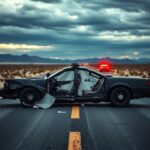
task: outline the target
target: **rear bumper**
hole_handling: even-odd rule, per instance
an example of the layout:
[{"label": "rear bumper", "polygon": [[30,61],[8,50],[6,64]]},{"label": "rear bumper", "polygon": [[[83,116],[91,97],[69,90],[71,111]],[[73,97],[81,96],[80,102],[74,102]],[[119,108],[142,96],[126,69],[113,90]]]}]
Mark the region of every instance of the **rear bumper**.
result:
[{"label": "rear bumper", "polygon": [[146,97],[150,97],[150,88],[138,88],[134,89],[133,93],[133,97],[136,98]]}]

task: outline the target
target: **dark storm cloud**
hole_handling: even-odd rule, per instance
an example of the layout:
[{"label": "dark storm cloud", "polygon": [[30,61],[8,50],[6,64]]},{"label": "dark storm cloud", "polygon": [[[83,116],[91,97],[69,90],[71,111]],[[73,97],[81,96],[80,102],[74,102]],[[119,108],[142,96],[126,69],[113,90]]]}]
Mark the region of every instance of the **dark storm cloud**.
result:
[{"label": "dark storm cloud", "polygon": [[38,1],[46,3],[59,3],[63,1],[61,0],[31,0],[37,2],[38,2]]},{"label": "dark storm cloud", "polygon": [[76,2],[81,4],[84,7],[94,10],[98,10],[104,8],[117,8],[122,9],[128,11],[136,11],[134,12],[142,10],[149,11],[150,3],[150,1],[146,0],[124,0],[126,1],[118,0],[103,0],[105,1],[96,0],[90,1],[92,0],[75,0]]},{"label": "dark storm cloud", "polygon": [[[142,10],[149,11],[150,3],[150,1],[148,0],[125,0],[124,3],[124,4],[121,8],[129,11],[132,10],[130,11]],[[119,3],[121,7],[122,1],[123,0],[114,0],[114,2],[118,3],[119,6]]]},{"label": "dark storm cloud", "polygon": [[[88,13],[88,17],[83,17],[82,19],[82,23],[85,24],[93,24],[93,27],[97,29],[95,30],[124,30],[143,29],[147,28],[148,29],[150,28],[149,23],[150,25],[150,10],[149,12],[150,5],[150,1],[146,0],[141,1],[137,0],[129,0],[125,1],[119,0],[113,0],[100,1],[96,0],[91,2],[90,0],[83,0],[82,2],[78,0],[76,0],[76,2],[81,3],[82,7],[91,10],[91,13]],[[127,22],[122,22],[121,17],[120,19],[117,15],[115,16],[112,15],[108,16],[103,11],[99,12],[96,10],[102,10],[106,8],[107,9],[116,8],[121,10],[120,14],[124,15],[124,13],[132,12],[127,16],[126,20]],[[93,15],[94,9],[97,14],[98,15]],[[133,13],[138,13],[136,14],[131,14]],[[116,11],[115,9],[114,12]]]},{"label": "dark storm cloud", "polygon": [[[0,2],[0,7],[1,11],[0,16],[0,43],[22,43],[42,45],[54,45],[53,51],[50,53],[54,57],[70,57],[68,56],[75,57],[73,56],[80,57],[85,53],[87,55],[82,57],[94,56],[93,57],[100,53],[100,56],[112,56],[128,55],[135,51],[142,51],[143,56],[148,53],[150,46],[149,42],[150,38],[150,14],[149,7],[150,9],[150,4],[149,0],[129,0],[124,1],[120,0],[73,0],[31,0],[27,2],[23,1],[22,0],[21,4],[19,0],[17,4],[12,2],[14,1]],[[49,52],[46,51],[44,52],[35,51],[30,53],[39,55],[48,56]]]},{"label": "dark storm cloud", "polygon": [[[68,26],[72,27],[75,25],[90,25],[97,30],[121,30],[136,29],[141,29],[150,28],[150,27],[146,25],[150,23],[150,14],[149,12],[145,13],[142,15],[132,16],[132,14],[128,16],[127,21],[131,22],[131,25],[130,23],[122,22],[117,16],[113,16],[105,14],[105,12],[98,12],[93,9],[92,10],[88,10],[87,9],[85,13],[82,13],[82,10],[78,11],[79,10],[75,10],[73,13],[72,10],[67,10],[71,14],[76,14],[80,17],[79,18],[78,20],[74,21],[69,20],[66,18],[55,16],[54,12],[50,9],[44,11],[36,7],[36,5],[24,4],[21,8],[17,9],[17,13],[2,12],[0,15],[1,20],[0,23],[1,26],[16,26],[30,28],[36,26],[45,28],[58,27],[64,27],[68,28]],[[136,3],[136,1],[130,2],[131,1],[126,1],[122,4],[121,1],[117,0],[114,1],[109,1],[109,5],[113,6],[113,3],[117,1],[119,9],[120,8],[124,8],[125,4],[128,3],[135,3],[140,5],[142,3]],[[96,5],[99,7],[101,3],[101,8],[109,8],[108,6],[103,4],[105,2],[101,2],[95,1]],[[83,8],[84,11],[84,5],[85,7],[87,3],[85,0]],[[93,1],[90,3],[90,0],[88,4],[93,4],[94,2]],[[105,3],[108,4],[107,0]],[[83,1],[81,1],[82,5]],[[138,27],[137,25],[138,22]],[[143,5],[145,4],[147,6],[145,3]]]},{"label": "dark storm cloud", "polygon": [[3,13],[3,11],[0,15],[0,18],[4,18],[0,20],[0,26],[13,26],[29,28],[38,27],[48,28],[55,27],[62,27],[64,26],[66,27],[71,24],[69,22],[67,19],[65,19],[58,17],[58,18],[53,16],[53,14],[47,14],[51,12],[44,13],[46,12],[43,13],[42,10],[39,9],[34,6],[26,5],[24,5],[21,9],[17,10],[17,13],[10,13],[12,14],[5,12],[7,13]]}]

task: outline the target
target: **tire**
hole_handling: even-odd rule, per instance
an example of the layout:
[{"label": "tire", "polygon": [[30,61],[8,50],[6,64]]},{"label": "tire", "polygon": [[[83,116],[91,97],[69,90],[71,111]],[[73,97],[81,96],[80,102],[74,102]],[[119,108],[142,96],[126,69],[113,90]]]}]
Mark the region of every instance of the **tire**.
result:
[{"label": "tire", "polygon": [[22,107],[32,107],[35,103],[37,101],[41,98],[40,92],[34,88],[25,88],[25,90],[24,88],[20,94],[20,100]]},{"label": "tire", "polygon": [[131,93],[130,92],[127,88],[123,87],[117,87],[115,88],[111,91],[110,96],[109,98],[113,105],[115,106],[124,107],[128,105],[130,101],[131,97]]}]

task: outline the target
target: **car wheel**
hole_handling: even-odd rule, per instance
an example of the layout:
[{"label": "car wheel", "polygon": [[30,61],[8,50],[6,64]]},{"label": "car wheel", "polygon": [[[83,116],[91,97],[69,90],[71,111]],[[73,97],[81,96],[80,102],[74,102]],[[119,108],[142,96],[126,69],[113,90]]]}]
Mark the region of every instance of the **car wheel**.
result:
[{"label": "car wheel", "polygon": [[131,97],[131,93],[130,92],[127,88],[123,87],[117,87],[113,89],[110,94],[110,98],[109,96],[111,102],[112,102],[113,105],[123,107],[128,105],[130,101]]},{"label": "car wheel", "polygon": [[39,100],[40,98],[41,97],[39,92],[34,88],[25,88],[20,94],[20,101],[22,106],[25,107],[32,107],[35,103],[35,102]]}]

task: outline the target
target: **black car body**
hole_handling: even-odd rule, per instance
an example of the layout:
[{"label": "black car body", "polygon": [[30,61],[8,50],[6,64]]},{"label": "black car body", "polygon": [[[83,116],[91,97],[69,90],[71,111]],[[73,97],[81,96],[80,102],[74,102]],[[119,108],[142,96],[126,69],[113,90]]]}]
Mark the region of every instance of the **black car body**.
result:
[{"label": "black car body", "polygon": [[98,102],[102,101],[109,102],[117,106],[125,106],[129,104],[130,99],[145,97],[150,97],[150,79],[123,77],[115,77],[108,75],[104,75],[94,70],[88,68],[82,67],[76,64],[71,66],[63,69],[51,75],[44,79],[37,78],[23,79],[7,79],[4,84],[4,88],[0,90],[0,96],[4,98],[8,98],[15,99],[19,98],[22,105],[26,105],[33,106],[35,102],[41,99],[47,92],[56,98],[56,102],[94,102]]}]

